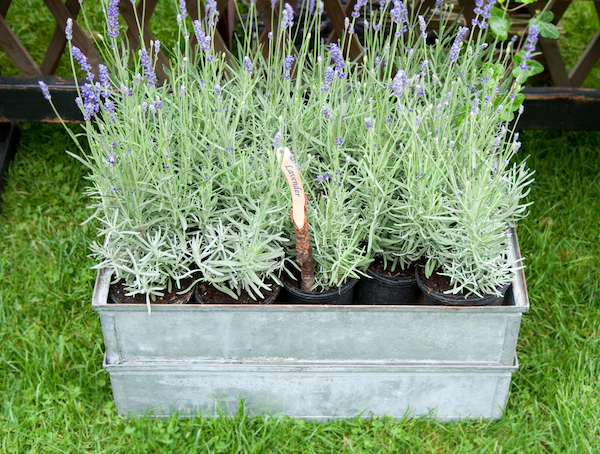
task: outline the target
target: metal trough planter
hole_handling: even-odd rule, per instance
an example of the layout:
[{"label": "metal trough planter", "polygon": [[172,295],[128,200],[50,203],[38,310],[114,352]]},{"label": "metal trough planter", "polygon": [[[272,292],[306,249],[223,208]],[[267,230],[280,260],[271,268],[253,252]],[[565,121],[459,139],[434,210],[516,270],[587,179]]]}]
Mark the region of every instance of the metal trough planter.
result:
[{"label": "metal trough planter", "polygon": [[[106,351],[104,369],[109,372],[116,406],[120,414],[168,416],[171,412],[215,414],[215,403],[226,413],[234,413],[243,397],[246,408],[255,413],[278,413],[319,420],[360,415],[414,416],[429,415],[445,421],[469,417],[500,418],[506,403],[512,373],[517,370],[516,345],[522,315],[529,307],[523,271],[518,272],[507,294],[504,306],[475,307],[350,305],[346,306],[252,305],[154,305],[149,315],[145,305],[116,305],[107,303],[111,271],[102,269],[98,274],[91,305],[100,315]],[[511,253],[520,256],[516,236],[510,235]]]}]

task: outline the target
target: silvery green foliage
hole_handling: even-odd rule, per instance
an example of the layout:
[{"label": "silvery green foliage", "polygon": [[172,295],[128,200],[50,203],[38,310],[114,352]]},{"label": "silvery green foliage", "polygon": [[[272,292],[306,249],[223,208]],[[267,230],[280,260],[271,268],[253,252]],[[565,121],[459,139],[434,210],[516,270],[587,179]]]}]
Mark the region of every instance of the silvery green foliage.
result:
[{"label": "silvery green foliage", "polygon": [[[288,146],[301,172],[308,197],[307,214],[315,261],[316,289],[340,286],[346,279],[358,276],[378,255],[393,268],[424,260],[426,275],[436,270],[449,276],[457,293],[493,293],[511,278],[513,266],[506,254],[506,223],[513,223],[527,212],[523,201],[533,176],[525,166],[510,163],[520,146],[517,134],[508,127],[523,101],[520,84],[512,79],[510,56],[513,44],[493,41],[486,24],[488,9],[480,7],[470,28],[449,21],[451,7],[439,2],[434,10],[408,14],[406,3],[398,0],[376,4],[357,3],[339,42],[328,44],[320,33],[322,7],[297,19],[288,4],[278,4],[286,23],[271,26],[269,52],[255,47],[256,5],[251,2],[235,56],[229,61],[213,48],[217,11],[211,1],[204,21],[192,21],[180,7],[176,22],[179,28],[178,42],[171,50],[169,82],[158,82],[155,69],[160,42],[135,52],[130,63],[114,7],[110,9],[109,37],[104,39],[103,59],[111,63],[94,76],[83,52],[71,45],[72,64],[87,76],[77,101],[86,120],[84,131],[91,150],[78,158],[91,168],[89,192],[101,230],[93,251],[102,265],[114,268],[118,277],[125,277],[130,293],[161,294],[168,282],[178,282],[200,268],[202,279],[235,296],[244,290],[259,298],[267,279],[277,282],[285,266],[284,245],[295,234],[288,216],[292,204],[273,152],[279,147]],[[358,24],[365,30],[360,58],[351,61],[346,50]],[[292,45],[299,21],[304,31],[298,50]],[[193,35],[199,44],[191,45]]]},{"label": "silvery green foliage", "polygon": [[[145,294],[149,303],[154,295],[160,295],[174,283],[177,288],[184,277],[198,279],[198,271],[205,273],[199,278],[215,285],[235,297],[243,290],[260,297],[268,279],[277,283],[285,262],[283,228],[289,210],[276,200],[285,197],[285,182],[281,179],[270,143],[261,132],[262,121],[258,115],[265,100],[252,73],[252,60],[247,56],[239,56],[240,67],[233,60],[228,67],[223,55],[214,51],[215,12],[205,22],[185,21],[179,15],[179,39],[171,52],[169,81],[161,83],[156,76],[157,55],[165,49],[158,41],[134,52],[133,62],[128,60],[129,51],[118,31],[118,11],[112,7],[109,17],[111,34],[101,41],[103,58],[108,64],[97,76],[93,74],[85,56],[79,49],[72,47],[73,64],[85,73],[87,82],[81,86],[77,101],[86,120],[83,135],[89,144],[89,153],[80,145],[81,153],[72,155],[90,167],[88,194],[93,201],[94,217],[100,224],[99,241],[91,246],[99,267],[112,267],[117,279],[123,278],[130,294]],[[191,46],[191,33],[195,34],[199,44]]]}]

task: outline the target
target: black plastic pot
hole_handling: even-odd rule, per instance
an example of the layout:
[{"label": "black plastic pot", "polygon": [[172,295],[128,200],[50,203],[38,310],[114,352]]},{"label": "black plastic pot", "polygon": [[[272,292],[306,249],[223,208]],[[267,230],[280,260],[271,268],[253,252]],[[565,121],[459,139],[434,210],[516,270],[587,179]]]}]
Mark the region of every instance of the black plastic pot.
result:
[{"label": "black plastic pot", "polygon": [[[273,284],[274,290],[273,294],[269,297],[263,301],[257,300],[253,304],[272,304],[278,296],[281,290],[281,287]],[[212,303],[203,299],[198,291],[199,285],[194,287],[194,298],[196,303],[201,304],[222,304],[220,303]],[[231,303],[223,303],[226,304],[244,304],[237,302],[231,298],[232,299]]]},{"label": "black plastic pot", "polygon": [[283,303],[310,305],[349,305],[353,304],[353,296],[354,288],[359,279],[351,279],[345,284],[338,288],[324,292],[318,293],[313,293],[305,292],[291,283],[284,280],[285,293],[283,296]]},{"label": "black plastic pot", "polygon": [[355,304],[375,305],[414,305],[418,304],[417,297],[420,291],[417,285],[415,277],[396,276],[392,277],[378,272],[368,268],[367,273],[371,278],[361,278],[358,283],[354,291],[354,300]]},{"label": "black plastic pot", "polygon": [[473,296],[465,298],[447,295],[436,291],[426,286],[424,282],[420,279],[418,268],[415,274],[417,284],[423,293],[424,297],[425,305],[432,306],[457,306],[461,307],[472,306],[503,306],[505,295],[511,284],[506,284],[501,290],[502,297],[498,297],[495,295],[484,295],[483,297]]}]

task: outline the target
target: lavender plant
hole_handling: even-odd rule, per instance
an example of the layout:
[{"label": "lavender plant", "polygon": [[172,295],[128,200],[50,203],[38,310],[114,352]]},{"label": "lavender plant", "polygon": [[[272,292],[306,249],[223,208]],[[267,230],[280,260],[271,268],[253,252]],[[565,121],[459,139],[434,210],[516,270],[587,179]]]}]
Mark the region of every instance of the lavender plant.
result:
[{"label": "lavender plant", "polygon": [[[98,41],[106,66],[101,65],[99,74],[93,74],[84,54],[74,46],[70,46],[74,72],[83,71],[87,82],[77,88],[80,94],[76,100],[85,120],[82,133],[73,136],[81,152],[71,154],[89,167],[91,184],[88,193],[93,202],[93,218],[99,220],[101,240],[92,245],[92,252],[99,262],[96,268],[113,268],[116,279],[124,279],[128,295],[145,294],[148,302],[173,286],[179,289],[184,279],[204,280],[235,298],[244,290],[255,298],[273,282],[277,283],[285,261],[282,230],[285,215],[275,199],[285,186],[274,175],[277,169],[253,111],[263,102],[249,55],[241,55],[238,61],[227,64],[224,56],[215,52],[213,42],[218,13],[215,2],[207,2],[205,21],[190,22],[182,2],[176,19],[179,30],[178,40],[171,52],[169,80],[159,81],[155,70],[162,44],[157,41],[134,52],[121,40],[116,3],[111,1],[107,6],[107,35]],[[80,142],[83,136],[88,141],[90,152],[86,154]],[[70,41],[72,21],[68,21],[66,36]],[[191,46],[191,40],[194,35],[199,45]]]},{"label": "lavender plant", "polygon": [[[438,2],[433,10],[422,10],[419,2],[357,2],[339,41],[328,44],[320,33],[322,6],[311,3],[300,18],[286,2],[275,3],[280,23],[271,23],[267,50],[257,43],[257,6],[251,1],[237,46],[238,54],[229,59],[215,51],[214,39],[218,14],[215,1],[209,0],[203,21],[191,21],[181,1],[176,19],[179,37],[172,49],[167,81],[158,81],[156,66],[162,47],[158,41],[134,51],[132,59],[120,31],[116,1],[107,2],[107,36],[98,41],[106,65],[93,75],[84,53],[70,45],[74,72],[86,75],[76,100],[86,121],[82,134],[90,143],[90,153],[73,154],[90,168],[90,190],[102,240],[91,246],[100,266],[114,268],[117,277],[125,279],[130,294],[160,295],[166,288],[200,272],[203,280],[236,298],[243,290],[257,298],[286,271],[285,244],[293,236],[284,179],[278,173],[274,150],[283,145],[293,150],[309,196],[307,213],[316,264],[315,288],[337,287],[358,274],[376,257],[401,268],[424,259],[426,276],[436,270],[449,277],[453,291],[468,294],[496,293],[515,268],[507,257],[506,226],[527,213],[523,198],[532,179],[529,169],[509,163],[520,145],[511,120],[522,112],[521,83],[540,68],[534,63],[536,36],[554,33],[546,11],[533,20],[526,46],[511,59],[516,43],[507,40],[507,14],[491,0],[477,0],[474,23],[466,25],[449,19],[452,6]],[[362,53],[354,60],[348,58],[351,39],[361,25]],[[70,21],[65,34],[70,41],[72,33]]]}]

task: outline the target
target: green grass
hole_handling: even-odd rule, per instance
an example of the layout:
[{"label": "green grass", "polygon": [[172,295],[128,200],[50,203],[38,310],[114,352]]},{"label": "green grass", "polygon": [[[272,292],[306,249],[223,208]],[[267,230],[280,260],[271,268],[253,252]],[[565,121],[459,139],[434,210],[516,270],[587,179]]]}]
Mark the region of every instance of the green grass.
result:
[{"label": "green grass", "polygon": [[[89,215],[83,195],[85,169],[63,151],[73,146],[59,125],[24,125],[21,147],[10,168],[0,219],[0,453],[155,452],[389,452],[600,453],[600,392],[598,360],[600,353],[600,133],[550,132],[527,132],[522,135],[523,153],[532,154],[528,162],[537,172],[530,198],[535,201],[528,218],[518,227],[521,250],[526,259],[531,311],[524,316],[518,346],[520,369],[514,376],[505,416],[497,422],[475,421],[441,424],[431,420],[353,419],[317,424],[280,416],[248,415],[241,411],[233,418],[204,418],[156,420],[118,417],[113,403],[108,375],[102,371],[103,344],[99,320],[90,305],[94,275],[87,245],[95,235],[94,225],[80,225]],[[14,1],[7,19],[40,63],[44,49],[37,44],[48,41],[53,25],[40,0]],[[567,49],[566,64],[574,64],[577,54],[595,30],[582,9],[594,7],[579,1],[569,8],[563,27],[571,42],[580,42],[580,48]],[[153,29],[161,40],[167,39],[171,29],[168,21],[159,21]],[[5,54],[0,52],[0,69],[4,75],[16,74]],[[600,86],[597,67],[585,86]],[[41,11],[33,25],[29,11]]]},{"label": "green grass", "polygon": [[538,174],[530,198],[535,201],[529,217],[519,226],[520,246],[526,259],[531,311],[524,316],[518,346],[521,368],[514,376],[505,417],[495,422],[477,421],[443,424],[428,420],[356,419],[317,424],[280,416],[248,415],[241,411],[233,418],[196,418],[185,420],[124,419],[116,414],[107,374],[102,371],[103,344],[99,320],[90,305],[94,273],[88,269],[93,261],[86,256],[87,244],[95,235],[93,226],[81,224],[88,214],[83,193],[85,169],[63,151],[72,145],[60,127],[52,125],[24,125],[21,147],[10,169],[0,221],[0,428],[2,432],[1,452],[227,452],[519,452],[600,453],[600,387],[597,360],[600,356],[600,215],[600,133],[524,132],[523,151],[532,155],[528,161]]}]

